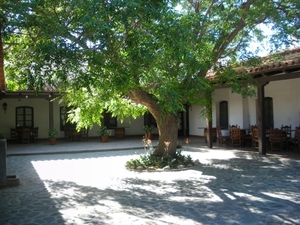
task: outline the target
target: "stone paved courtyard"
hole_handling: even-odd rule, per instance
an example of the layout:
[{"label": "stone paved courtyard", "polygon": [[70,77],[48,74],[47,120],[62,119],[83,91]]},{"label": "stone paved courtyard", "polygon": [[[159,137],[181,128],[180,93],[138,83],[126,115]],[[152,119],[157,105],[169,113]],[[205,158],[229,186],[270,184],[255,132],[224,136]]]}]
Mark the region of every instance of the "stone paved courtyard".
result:
[{"label": "stone paved courtyard", "polygon": [[300,224],[300,163],[298,159],[269,156],[259,156],[256,152],[237,150],[208,149],[203,148],[183,150],[184,154],[191,155],[193,159],[198,159],[202,164],[182,171],[144,172],[135,172],[126,170],[124,166],[127,160],[140,156],[145,150],[104,151],[100,152],[43,155],[11,156],[7,158],[8,175],[15,174],[20,178],[20,186],[0,189],[0,225],[85,224],[181,224],[248,224],[259,225]]}]

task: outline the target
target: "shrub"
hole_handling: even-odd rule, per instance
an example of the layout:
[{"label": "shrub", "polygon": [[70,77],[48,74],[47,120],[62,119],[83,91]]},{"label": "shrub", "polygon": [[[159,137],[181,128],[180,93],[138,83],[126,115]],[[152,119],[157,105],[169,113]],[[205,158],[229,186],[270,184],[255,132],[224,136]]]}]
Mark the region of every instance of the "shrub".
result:
[{"label": "shrub", "polygon": [[137,159],[130,159],[132,160],[126,162],[126,167],[130,169],[137,169],[137,167],[142,166],[140,167],[147,168],[152,167],[158,169],[165,168],[163,167],[168,166],[172,169],[176,169],[180,165],[182,165],[186,167],[190,164],[194,165],[193,164],[193,161],[190,155],[186,156],[182,154],[180,150],[178,152],[177,150],[175,157],[167,156],[169,157],[158,157],[153,154],[151,154],[147,153],[142,155]]}]

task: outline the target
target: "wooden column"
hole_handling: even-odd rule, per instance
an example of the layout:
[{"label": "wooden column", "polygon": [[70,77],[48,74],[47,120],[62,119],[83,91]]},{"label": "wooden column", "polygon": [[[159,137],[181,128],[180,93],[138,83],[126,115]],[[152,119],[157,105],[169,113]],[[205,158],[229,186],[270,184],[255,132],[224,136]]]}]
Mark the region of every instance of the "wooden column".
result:
[{"label": "wooden column", "polygon": [[50,99],[49,101],[49,129],[53,129],[54,128],[54,124],[53,111],[53,103]]},{"label": "wooden column", "polygon": [[213,88],[207,88],[204,93],[204,97],[206,100],[206,105],[205,103],[206,111],[206,118],[207,136],[207,146],[208,148],[212,148],[213,146],[212,129],[212,98]]},{"label": "wooden column", "polygon": [[265,99],[264,88],[265,84],[261,85],[259,85],[257,89],[258,99],[258,112],[257,110],[258,116],[258,126],[259,144],[259,154],[262,155],[266,155],[266,147],[267,149],[266,142],[265,130],[264,105],[264,97]]},{"label": "wooden column", "polygon": [[210,119],[206,118],[207,134],[207,138],[206,136],[207,140],[207,146],[208,148],[212,148],[212,142],[213,144],[212,140],[213,142],[212,137],[212,122],[208,120]]}]

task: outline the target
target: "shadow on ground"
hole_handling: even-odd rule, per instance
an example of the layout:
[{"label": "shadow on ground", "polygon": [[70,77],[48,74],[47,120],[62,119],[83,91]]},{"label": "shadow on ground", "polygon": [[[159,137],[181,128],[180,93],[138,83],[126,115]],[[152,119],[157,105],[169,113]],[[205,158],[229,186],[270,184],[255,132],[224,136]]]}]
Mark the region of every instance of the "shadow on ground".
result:
[{"label": "shadow on ground", "polygon": [[[18,218],[33,218],[36,211],[40,217],[44,214],[56,221],[65,221],[59,224],[182,224],[300,224],[300,161],[274,157],[266,157],[239,151],[231,151],[232,157],[224,159],[218,159],[210,158],[206,163],[181,171],[149,172],[135,172],[127,171],[123,166],[128,158],[134,155],[134,151],[126,152],[90,153],[71,155],[58,155],[19,157],[12,158],[16,164],[16,170],[25,176],[23,186],[1,192],[1,204],[8,207],[0,215],[5,215],[3,221],[8,221],[17,223],[17,219],[11,220],[18,212]],[[62,177],[50,179],[53,173],[49,172],[49,177],[36,174],[38,165],[54,170],[52,162],[60,162],[55,166],[58,171],[64,169],[67,176],[74,176],[73,180],[62,179]],[[85,184],[84,174],[88,175],[92,173],[94,181],[91,185]],[[209,151],[199,152],[192,151],[193,157],[201,159]],[[85,168],[78,168],[82,162],[88,162]],[[38,162],[35,167],[29,166],[33,162]],[[18,196],[13,200],[5,196]],[[66,167],[75,164],[72,170]],[[96,171],[91,172],[91,168],[95,168]],[[94,162],[95,167],[90,167]],[[123,164],[118,166],[113,163]],[[23,210],[30,207],[29,211]]]}]

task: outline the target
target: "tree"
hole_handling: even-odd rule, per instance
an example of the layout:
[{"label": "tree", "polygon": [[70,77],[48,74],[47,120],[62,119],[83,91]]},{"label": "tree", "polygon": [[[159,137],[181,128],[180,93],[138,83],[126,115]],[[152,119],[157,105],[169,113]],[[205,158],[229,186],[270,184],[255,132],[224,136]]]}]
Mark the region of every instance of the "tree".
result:
[{"label": "tree", "polygon": [[[6,39],[8,44],[14,37],[20,43],[7,53],[7,62],[6,71],[8,79],[14,78],[27,87],[38,91],[46,85],[52,85],[64,93],[63,99],[74,108],[72,119],[79,122],[79,126],[88,126],[95,122],[100,123],[101,114],[105,109],[122,119],[130,115],[135,117],[149,110],[157,122],[159,134],[159,145],[155,152],[159,157],[164,155],[164,141],[170,142],[169,154],[174,155],[176,150],[178,123],[177,112],[184,110],[184,104],[199,104],[205,107],[204,115],[211,127],[211,113],[212,95],[215,88],[225,82],[233,87],[233,91],[246,95],[252,95],[253,91],[243,84],[252,82],[250,77],[245,74],[237,75],[233,67],[238,65],[237,61],[256,56],[248,48],[253,39],[263,40],[263,35],[257,24],[271,24],[276,32],[273,36],[274,49],[283,44],[288,47],[295,40],[299,40],[299,2],[295,0],[281,2],[269,0],[222,1],[210,0],[169,1],[121,0],[112,1],[86,0],[33,0],[25,1],[8,0],[0,4],[7,20],[6,29],[12,31]],[[209,70],[214,70],[219,78],[213,82],[205,77]],[[175,6],[181,5],[182,9],[176,11]]]},{"label": "tree", "polygon": [[4,53],[2,37],[3,23],[3,19],[4,19],[1,13],[0,16],[0,91],[4,91],[6,89],[5,84],[4,66]]}]

